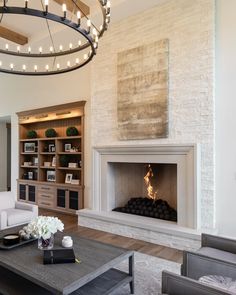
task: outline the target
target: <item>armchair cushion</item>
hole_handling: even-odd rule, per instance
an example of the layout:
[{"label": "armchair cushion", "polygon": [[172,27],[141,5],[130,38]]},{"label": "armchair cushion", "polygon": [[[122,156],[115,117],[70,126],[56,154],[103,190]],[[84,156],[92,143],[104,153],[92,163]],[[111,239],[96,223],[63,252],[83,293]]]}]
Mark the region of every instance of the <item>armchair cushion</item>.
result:
[{"label": "armchair cushion", "polygon": [[225,261],[230,262],[232,262],[236,264],[236,254],[232,253],[217,249],[208,247],[202,247],[196,252],[209,257]]},{"label": "armchair cushion", "polygon": [[5,211],[7,214],[7,226],[12,226],[20,224],[27,223],[34,218],[34,216],[33,212],[28,210],[24,210],[12,208],[8,209],[5,210]]},{"label": "armchair cushion", "polygon": [[0,211],[8,208],[13,208],[15,207],[15,203],[14,196],[12,192],[0,192]]}]

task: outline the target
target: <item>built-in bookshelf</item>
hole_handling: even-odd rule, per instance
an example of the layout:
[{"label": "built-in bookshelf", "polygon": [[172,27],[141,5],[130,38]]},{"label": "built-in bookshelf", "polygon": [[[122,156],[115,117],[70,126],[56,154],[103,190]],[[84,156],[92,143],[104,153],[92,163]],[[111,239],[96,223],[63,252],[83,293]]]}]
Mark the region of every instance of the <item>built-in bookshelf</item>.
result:
[{"label": "built-in bookshelf", "polygon": [[[19,120],[19,168],[18,191],[18,200],[37,204],[41,207],[71,213],[76,213],[79,209],[83,208],[84,190],[84,111],[85,101],[72,103],[17,113]],[[51,137],[47,137],[48,128],[57,133]],[[74,133],[68,134],[68,128],[73,129]]]}]

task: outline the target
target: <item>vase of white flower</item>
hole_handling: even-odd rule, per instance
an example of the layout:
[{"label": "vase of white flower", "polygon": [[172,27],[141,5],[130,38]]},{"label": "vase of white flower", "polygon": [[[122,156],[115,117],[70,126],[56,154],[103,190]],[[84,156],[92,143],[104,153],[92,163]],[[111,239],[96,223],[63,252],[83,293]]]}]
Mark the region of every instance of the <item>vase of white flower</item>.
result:
[{"label": "vase of white flower", "polygon": [[50,238],[46,239],[41,238],[43,237],[38,238],[38,248],[42,250],[49,250],[53,248],[54,244],[54,236],[55,235],[51,234]]},{"label": "vase of white flower", "polygon": [[38,238],[38,248],[42,250],[45,250],[52,249],[54,244],[54,234],[58,231],[63,231],[64,227],[64,224],[57,217],[39,216],[30,223],[25,227],[23,229],[26,235],[28,236],[32,236]]}]

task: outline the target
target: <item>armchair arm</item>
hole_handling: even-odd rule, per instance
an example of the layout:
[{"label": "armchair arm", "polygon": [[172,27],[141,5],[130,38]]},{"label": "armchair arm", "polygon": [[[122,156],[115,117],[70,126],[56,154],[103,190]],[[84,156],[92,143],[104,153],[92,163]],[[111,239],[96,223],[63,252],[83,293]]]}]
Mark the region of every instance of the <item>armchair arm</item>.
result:
[{"label": "armchair arm", "polygon": [[214,248],[228,252],[236,254],[236,240],[231,239],[227,238],[220,237],[207,234],[202,234],[201,241],[201,242],[202,247],[207,247]]},{"label": "armchair arm", "polygon": [[171,295],[181,295],[185,294],[198,295],[228,295],[233,293],[231,293],[215,287],[211,287],[203,284],[199,282],[186,277],[181,276],[165,271],[162,274],[162,291],[163,295],[165,293]]},{"label": "armchair arm", "polygon": [[7,228],[7,215],[6,211],[0,211],[0,230],[2,230],[6,228]]},{"label": "armchair arm", "polygon": [[29,204],[21,202],[15,202],[15,208],[18,209],[32,211],[35,217],[38,216],[38,207],[37,205]]},{"label": "armchair arm", "polygon": [[210,257],[194,252],[183,251],[183,264],[181,269],[182,271],[182,275],[188,277],[192,279],[198,280],[200,277],[208,275],[216,275],[229,277],[233,279],[234,280],[236,280],[236,263],[231,262],[222,260],[217,258]]}]

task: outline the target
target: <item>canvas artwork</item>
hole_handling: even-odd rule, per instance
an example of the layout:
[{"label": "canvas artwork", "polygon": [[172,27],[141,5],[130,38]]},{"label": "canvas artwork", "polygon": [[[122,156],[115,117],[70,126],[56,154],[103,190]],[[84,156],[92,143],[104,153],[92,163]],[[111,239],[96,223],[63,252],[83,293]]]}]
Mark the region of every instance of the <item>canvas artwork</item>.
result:
[{"label": "canvas artwork", "polygon": [[118,126],[120,140],[144,139],[163,138],[168,136],[168,83],[169,51],[169,42],[167,38],[156,42],[138,47],[118,53],[117,68],[118,79],[117,90]]}]

